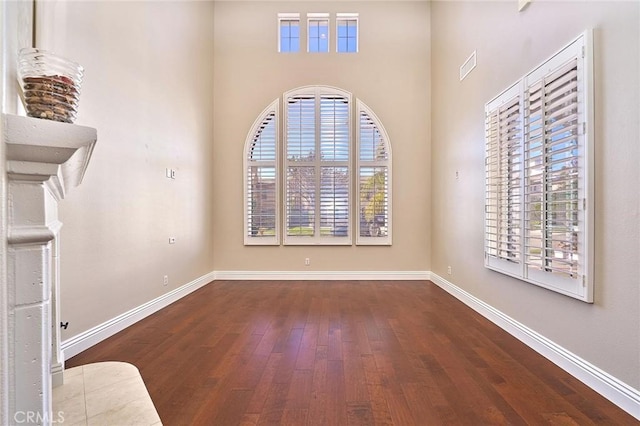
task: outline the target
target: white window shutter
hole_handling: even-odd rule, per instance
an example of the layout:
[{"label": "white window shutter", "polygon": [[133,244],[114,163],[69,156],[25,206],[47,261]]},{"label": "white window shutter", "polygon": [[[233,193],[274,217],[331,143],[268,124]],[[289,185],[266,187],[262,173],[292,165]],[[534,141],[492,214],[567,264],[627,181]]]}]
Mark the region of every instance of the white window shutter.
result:
[{"label": "white window shutter", "polygon": [[491,101],[486,106],[486,140],[485,265],[492,269],[587,302],[593,302],[593,276],[592,272],[593,252],[593,174],[592,46],[590,32],[586,32],[524,77],[521,81]]},{"label": "white window shutter", "polygon": [[521,274],[520,266],[522,245],[521,241],[522,197],[521,187],[522,163],[522,117],[521,84],[516,84],[488,104],[485,110],[486,117],[485,128],[486,148],[485,163],[485,262],[488,267],[497,268],[511,274]]},{"label": "white window shutter", "polygon": [[252,127],[247,137],[245,144],[244,168],[245,172],[244,180],[245,194],[244,210],[245,214],[244,227],[244,242],[248,245],[274,245],[279,243],[279,210],[278,159],[278,101],[276,100],[262,112]]},{"label": "white window shutter", "polygon": [[350,208],[351,204],[350,166],[351,156],[351,99],[350,94],[333,88],[323,87],[307,87],[288,92],[285,96],[286,107],[285,114],[285,144],[286,150],[285,157],[286,177],[284,235],[284,244],[351,244]]},{"label": "white window shutter", "polygon": [[389,140],[386,132],[376,115],[362,102],[358,101],[357,105],[358,117],[358,189],[357,212],[358,210],[356,241],[357,245],[390,245],[392,241],[391,234],[391,150]]}]

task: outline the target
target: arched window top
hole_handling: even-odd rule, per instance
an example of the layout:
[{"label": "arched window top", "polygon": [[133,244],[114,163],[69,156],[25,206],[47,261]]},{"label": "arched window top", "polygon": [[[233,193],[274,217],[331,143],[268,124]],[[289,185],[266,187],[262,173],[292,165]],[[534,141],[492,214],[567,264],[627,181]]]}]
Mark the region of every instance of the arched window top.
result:
[{"label": "arched window top", "polygon": [[349,92],[339,88],[331,86],[323,86],[311,85],[309,86],[301,86],[290,90],[284,93],[284,99],[287,100],[291,99],[294,100],[299,97],[304,97],[305,95],[312,96],[317,95],[329,97],[334,96],[345,98],[346,100],[350,101],[352,94]]},{"label": "arched window top", "polygon": [[268,161],[275,162],[277,155],[277,122],[276,117],[279,103],[276,98],[258,117],[251,129],[247,138],[246,149],[246,159],[249,161]]},{"label": "arched window top", "polygon": [[389,144],[389,139],[378,117],[363,102],[358,100],[359,130],[360,130],[359,145],[359,161],[389,161],[391,156],[391,148]]},{"label": "arched window top", "polygon": [[279,243],[278,205],[279,201],[278,158],[278,131],[279,101],[277,98],[260,114],[252,126],[245,142],[244,169],[245,206],[244,237],[245,244],[273,245]]},{"label": "arched window top", "polygon": [[356,243],[360,245],[391,245],[391,239],[391,149],[388,136],[379,119],[367,105],[358,99],[357,105],[358,127],[358,184],[359,188],[358,207],[359,216]]}]

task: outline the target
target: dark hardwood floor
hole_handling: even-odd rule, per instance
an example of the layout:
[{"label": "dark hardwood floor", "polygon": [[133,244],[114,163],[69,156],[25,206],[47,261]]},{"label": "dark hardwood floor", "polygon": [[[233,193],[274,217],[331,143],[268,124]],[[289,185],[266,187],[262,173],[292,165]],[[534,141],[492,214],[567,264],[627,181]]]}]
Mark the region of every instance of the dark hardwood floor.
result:
[{"label": "dark hardwood floor", "polygon": [[67,361],[67,367],[108,360],[126,361],[138,366],[164,425],[465,425],[638,425],[638,421],[428,281],[303,281],[216,281]]}]

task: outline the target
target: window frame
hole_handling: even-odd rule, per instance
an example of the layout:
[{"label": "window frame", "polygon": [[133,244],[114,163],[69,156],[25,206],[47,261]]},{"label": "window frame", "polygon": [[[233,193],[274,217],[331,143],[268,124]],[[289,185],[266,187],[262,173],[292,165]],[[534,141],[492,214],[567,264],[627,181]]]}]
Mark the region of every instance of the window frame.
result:
[{"label": "window frame", "polygon": [[[516,92],[520,95],[520,156],[521,160],[520,181],[520,192],[522,209],[520,220],[520,253],[519,262],[508,261],[489,254],[487,232],[489,197],[485,194],[485,266],[490,269],[580,300],[589,303],[593,303],[594,275],[593,271],[594,261],[594,122],[593,99],[593,47],[592,30],[587,30],[505,91],[487,103],[485,107],[486,116]],[[526,158],[526,150],[530,140],[531,125],[527,107],[529,100],[529,88],[534,86],[546,76],[550,76],[567,67],[574,59],[576,63],[576,132],[572,137],[576,144],[571,150],[579,153],[571,156],[571,162],[576,161],[577,176],[574,178],[577,186],[576,208],[570,210],[576,217],[575,222],[580,224],[575,228],[576,237],[575,250],[570,252],[577,260],[577,269],[575,278],[568,274],[559,274],[552,272],[550,266],[544,266],[544,271],[528,266],[527,249],[528,240],[527,227],[527,208],[536,203],[549,203],[548,199],[556,189],[545,189],[545,185],[552,185],[547,179],[546,175],[551,173],[552,169],[544,168],[541,188],[543,201],[528,201],[531,194],[526,186],[527,173],[535,166]],[[557,143],[547,133],[543,133],[541,149],[544,157],[554,155],[548,148]],[[553,232],[553,225],[544,225],[541,229],[543,234],[540,238],[545,239],[544,235]],[[488,159],[485,155],[485,179],[489,179]],[[543,129],[549,125],[542,111]],[[552,220],[543,215],[540,220],[542,224]],[[544,244],[543,250],[550,251],[554,249]],[[485,193],[488,194],[488,181],[485,181]],[[485,147],[490,143],[486,136]]]},{"label": "window frame", "polygon": [[[277,45],[278,53],[299,53],[300,51],[301,30],[300,13],[278,13],[278,22]],[[295,50],[282,51],[282,23],[283,21],[293,22],[297,22],[299,34],[298,35],[298,49],[294,51]],[[291,37],[288,38],[291,39]]]},{"label": "window frame", "polygon": [[[359,53],[359,38],[360,32],[359,17],[359,13],[354,13],[338,12],[336,15],[336,40],[335,47],[337,53]],[[355,50],[353,51],[346,50],[342,52],[339,48],[340,39],[339,34],[340,21],[348,22],[349,21],[355,21],[356,25],[355,46]]]},{"label": "window frame", "polygon": [[[330,52],[330,40],[331,26],[330,13],[320,12],[318,13],[307,13],[307,53],[317,53],[321,54]],[[311,22],[320,22],[322,21],[326,21],[327,27],[327,31],[326,35],[327,39],[327,46],[326,51],[316,50],[318,51],[311,51]],[[320,37],[317,38],[320,40]]]},{"label": "window frame", "polygon": [[[392,246],[392,208],[393,204],[392,199],[392,152],[388,135],[381,121],[371,109],[363,102],[357,98],[355,111],[356,117],[355,123],[356,129],[356,139],[354,145],[356,162],[354,174],[357,182],[354,194],[356,198],[355,209],[353,216],[356,224],[355,229],[356,241],[356,245],[377,245]],[[361,236],[361,227],[360,212],[362,208],[360,189],[360,167],[387,167],[387,229],[387,235],[378,237],[365,236]],[[375,123],[377,128],[384,143],[387,153],[387,159],[370,161],[362,159],[360,154],[361,148],[361,135],[360,116],[362,112],[366,113],[371,120]]]},{"label": "window frame", "polygon": [[[282,165],[280,174],[283,182],[283,201],[281,207],[283,211],[281,223],[283,245],[352,245],[353,219],[353,198],[354,194],[352,180],[353,172],[352,161],[354,149],[353,130],[353,101],[351,93],[334,87],[324,86],[304,86],[285,92],[283,96],[282,145]],[[321,139],[319,135],[321,130],[320,121],[320,102],[315,103],[315,151],[316,155],[313,164],[315,175],[315,187],[314,185],[316,204],[314,208],[314,226],[315,234],[311,236],[304,236],[288,235],[287,228],[287,201],[285,191],[288,166],[295,166],[302,163],[288,160],[288,136],[286,128],[289,119],[288,104],[288,99],[298,96],[313,96],[317,101],[323,96],[333,96],[331,95],[341,96],[347,99],[348,107],[348,116],[349,152],[347,161],[324,161],[320,158],[321,146]],[[346,167],[348,178],[348,228],[346,236],[321,236],[320,231],[321,210],[320,197],[321,187],[320,183],[322,167],[330,167],[331,163],[339,167]]]},{"label": "window frame", "polygon": [[[281,223],[281,202],[280,154],[280,100],[276,99],[260,113],[252,125],[248,133],[245,144],[243,160],[243,188],[244,210],[243,223],[244,228],[243,232],[245,245],[280,245]],[[249,192],[248,187],[249,183],[248,174],[248,170],[252,163],[249,159],[249,152],[253,146],[250,141],[254,140],[262,124],[265,120],[272,112],[274,113],[275,135],[275,160],[254,163],[267,166],[273,165],[275,172],[275,231],[273,236],[266,236],[256,237],[250,235],[249,218]]]}]

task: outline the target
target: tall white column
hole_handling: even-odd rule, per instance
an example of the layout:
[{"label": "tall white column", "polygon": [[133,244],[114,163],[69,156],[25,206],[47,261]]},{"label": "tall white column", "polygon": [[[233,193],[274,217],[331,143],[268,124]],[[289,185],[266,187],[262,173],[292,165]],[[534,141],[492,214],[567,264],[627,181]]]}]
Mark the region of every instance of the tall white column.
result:
[{"label": "tall white column", "polygon": [[8,248],[7,252],[8,345],[9,352],[8,373],[9,388],[13,390],[9,400],[9,422],[50,425],[53,417],[51,404],[52,382],[62,383],[63,361],[60,355],[59,322],[59,276],[58,235],[61,224],[58,219],[58,203],[69,189],[81,183],[96,140],[96,130],[87,127],[13,115],[2,115],[6,148],[6,168],[8,179]]}]

